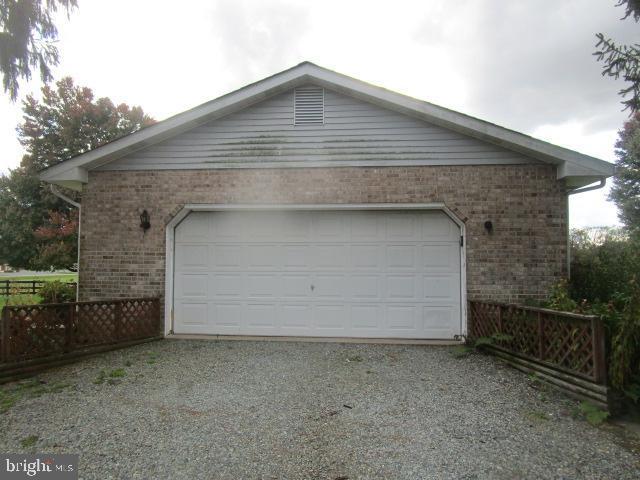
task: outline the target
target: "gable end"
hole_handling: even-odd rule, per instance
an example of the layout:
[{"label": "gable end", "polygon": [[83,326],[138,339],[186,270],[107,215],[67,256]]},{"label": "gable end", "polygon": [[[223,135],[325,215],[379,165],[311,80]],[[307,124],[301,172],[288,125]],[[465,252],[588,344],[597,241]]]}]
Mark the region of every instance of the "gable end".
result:
[{"label": "gable end", "polygon": [[[206,124],[102,166],[98,170],[123,170],[310,167],[345,166],[377,166],[535,164],[541,162],[509,150],[334,91],[308,85],[284,93],[225,117]],[[304,114],[298,111],[300,92],[304,92]]]}]

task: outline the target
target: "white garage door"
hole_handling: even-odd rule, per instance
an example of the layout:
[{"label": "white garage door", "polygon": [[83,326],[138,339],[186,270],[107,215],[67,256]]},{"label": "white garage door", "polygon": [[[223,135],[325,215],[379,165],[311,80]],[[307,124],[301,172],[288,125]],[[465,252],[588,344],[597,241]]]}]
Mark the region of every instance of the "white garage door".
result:
[{"label": "white garage door", "polygon": [[174,333],[336,337],[450,339],[461,332],[460,259],[460,229],[447,215],[440,211],[221,211],[190,213],[176,228],[174,283]]}]

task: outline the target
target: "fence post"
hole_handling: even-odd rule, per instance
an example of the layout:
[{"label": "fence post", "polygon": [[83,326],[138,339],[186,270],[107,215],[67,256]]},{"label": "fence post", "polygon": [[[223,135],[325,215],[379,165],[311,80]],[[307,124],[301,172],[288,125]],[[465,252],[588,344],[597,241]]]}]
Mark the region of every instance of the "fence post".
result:
[{"label": "fence post", "polygon": [[114,319],[114,340],[117,341],[120,339],[121,335],[122,311],[122,303],[119,299],[115,304]]},{"label": "fence post", "polygon": [[8,325],[8,308],[3,307],[0,317],[0,363],[7,361],[7,356],[8,334],[9,330]]},{"label": "fence post", "polygon": [[605,333],[601,317],[594,316],[591,320],[591,324],[593,347],[594,375],[595,383],[606,384],[607,376],[605,346]]},{"label": "fence post", "polygon": [[537,322],[538,344],[538,358],[543,361],[545,356],[544,339],[544,321],[541,312],[537,312]]},{"label": "fence post", "polygon": [[65,336],[65,351],[68,352],[72,351],[74,342],[73,333],[75,321],[75,313],[76,303],[70,303],[68,309],[68,314],[66,315]]},{"label": "fence post", "polygon": [[156,319],[157,325],[155,333],[160,334],[164,334],[164,319],[161,315],[161,303],[159,298],[152,300],[154,306],[153,311],[154,318]]}]

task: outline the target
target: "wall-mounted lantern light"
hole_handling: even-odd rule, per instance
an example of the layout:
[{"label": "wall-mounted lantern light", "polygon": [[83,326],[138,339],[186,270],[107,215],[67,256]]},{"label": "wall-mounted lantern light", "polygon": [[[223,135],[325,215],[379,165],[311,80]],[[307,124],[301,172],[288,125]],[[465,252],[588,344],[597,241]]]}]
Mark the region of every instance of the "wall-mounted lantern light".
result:
[{"label": "wall-mounted lantern light", "polygon": [[484,227],[487,232],[487,233],[491,234],[493,230],[493,226],[492,221],[488,220],[484,222]]},{"label": "wall-mounted lantern light", "polygon": [[150,217],[148,212],[146,209],[141,213],[140,218],[140,226],[143,230],[145,232],[149,229],[151,225],[150,222]]}]

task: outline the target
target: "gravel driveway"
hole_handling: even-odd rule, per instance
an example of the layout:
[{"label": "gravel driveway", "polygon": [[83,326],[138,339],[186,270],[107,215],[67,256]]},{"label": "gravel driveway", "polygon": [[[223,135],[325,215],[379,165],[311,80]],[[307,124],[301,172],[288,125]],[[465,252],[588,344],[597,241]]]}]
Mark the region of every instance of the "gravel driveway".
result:
[{"label": "gravel driveway", "polygon": [[367,479],[488,478],[637,479],[640,466],[637,445],[621,436],[614,426],[594,427],[575,415],[576,403],[538,385],[535,381],[483,354],[454,359],[452,347],[261,342],[166,340],[109,353],[39,375],[38,380],[2,386],[0,425],[0,452],[80,453],[80,478],[200,479],[211,478],[246,479]]}]

